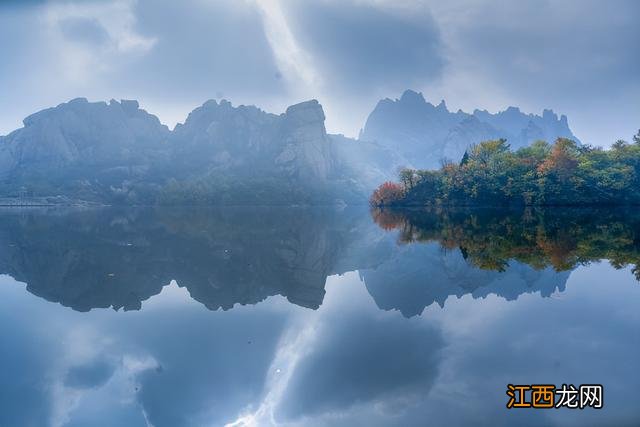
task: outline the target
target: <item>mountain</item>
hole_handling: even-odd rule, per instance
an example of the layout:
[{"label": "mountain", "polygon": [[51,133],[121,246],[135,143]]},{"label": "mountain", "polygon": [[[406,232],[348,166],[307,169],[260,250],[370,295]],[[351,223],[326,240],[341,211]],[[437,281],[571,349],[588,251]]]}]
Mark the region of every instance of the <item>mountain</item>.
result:
[{"label": "mountain", "polygon": [[329,141],[324,125],[325,116],[322,108],[318,102],[314,100],[291,106],[281,115],[269,114],[253,106],[240,106],[235,108],[227,101],[218,102],[210,100],[190,113],[184,124],[178,124],[172,134],[170,139],[174,166],[179,170],[188,170],[190,174],[197,173],[210,173],[221,170],[234,174],[260,176],[265,174],[276,173],[292,179],[326,181],[332,171],[332,161],[329,150]]},{"label": "mountain", "polygon": [[24,127],[0,139],[0,189],[4,195],[55,196],[114,204],[192,204],[295,203],[334,202],[338,199],[350,201],[365,201],[372,190],[381,182],[394,177],[396,169],[407,162],[387,148],[375,143],[357,141],[343,136],[326,134],[323,106],[313,100],[293,105],[280,115],[265,112],[254,106],[233,106],[227,101],[208,101],[191,112],[183,124],[178,124],[172,132],[154,116],[141,109],[136,101],[89,102],[82,97],[31,115],[24,120]]},{"label": "mountain", "polygon": [[505,136],[516,148],[539,138],[553,139],[557,136],[573,136],[563,115],[560,119],[547,109],[542,116],[526,115],[514,107],[497,114],[476,110],[473,114],[449,112],[443,101],[436,106],[426,102],[420,93],[406,91],[399,100],[382,99],[371,114],[358,140],[326,133],[324,108],[314,99],[288,107],[283,114],[271,114],[253,106],[233,106],[230,102],[209,100],[191,112],[183,123],[170,130],[153,115],[140,108],[137,101],[89,102],[82,97],[36,113],[24,119],[24,127],[0,138],[0,195],[13,196],[12,203],[30,196],[35,204],[56,200],[80,200],[110,204],[304,204],[365,202],[373,190],[382,182],[395,179],[398,169],[405,166],[435,167],[442,158],[458,159],[470,144]]},{"label": "mountain", "polygon": [[5,195],[23,185],[33,192],[41,195],[72,194],[86,197],[89,187],[99,186],[106,188],[124,181],[148,176],[149,169],[168,153],[160,147],[165,146],[170,134],[170,130],[159,122],[158,118],[140,109],[136,101],[89,103],[85,98],[79,98],[52,108],[43,110],[24,119],[24,127],[0,139],[0,177]]},{"label": "mountain", "polygon": [[494,114],[485,111],[476,110],[471,114],[460,111],[450,112],[443,101],[436,106],[426,101],[421,93],[406,90],[399,99],[392,100],[387,98],[379,102],[369,116],[359,137],[360,141],[374,141],[383,146],[392,149],[410,161],[413,167],[424,169],[438,168],[443,159],[459,161],[468,147],[472,144],[491,139],[506,138],[514,149],[529,145],[536,140],[541,139],[551,142],[560,137],[566,137],[578,141],[569,128],[566,116],[559,117],[552,110],[544,110],[542,116],[522,113],[517,107],[509,107],[504,111]]}]

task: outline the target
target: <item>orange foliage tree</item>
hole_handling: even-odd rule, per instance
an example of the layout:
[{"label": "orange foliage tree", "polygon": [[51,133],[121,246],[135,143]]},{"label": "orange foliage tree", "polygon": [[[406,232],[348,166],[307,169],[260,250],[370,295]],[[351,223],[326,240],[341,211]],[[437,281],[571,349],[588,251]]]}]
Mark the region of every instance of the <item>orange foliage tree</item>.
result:
[{"label": "orange foliage tree", "polygon": [[370,204],[373,206],[380,206],[391,205],[396,203],[403,199],[404,195],[404,189],[400,184],[388,181],[380,185],[373,193],[370,199]]},{"label": "orange foliage tree", "polygon": [[570,139],[562,138],[558,138],[552,148],[549,156],[538,166],[538,171],[543,174],[552,172],[562,179],[567,179],[574,172],[578,165],[578,148],[576,143]]}]

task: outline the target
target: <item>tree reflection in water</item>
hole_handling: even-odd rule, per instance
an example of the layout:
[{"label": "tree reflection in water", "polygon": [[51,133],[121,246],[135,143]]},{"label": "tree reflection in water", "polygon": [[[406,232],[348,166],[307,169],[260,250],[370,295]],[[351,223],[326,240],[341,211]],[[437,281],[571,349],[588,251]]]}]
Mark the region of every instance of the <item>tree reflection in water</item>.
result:
[{"label": "tree reflection in water", "polygon": [[446,249],[459,248],[466,260],[473,265],[486,270],[504,271],[510,261],[517,261],[538,269],[552,267],[557,271],[571,270],[578,266],[605,259],[617,270],[632,264],[632,273],[640,281],[640,214],[631,210],[621,209],[592,209],[558,208],[511,210],[490,208],[482,209],[380,209],[376,208],[371,211],[374,221],[385,230],[399,230],[399,243],[426,242],[436,242]]}]

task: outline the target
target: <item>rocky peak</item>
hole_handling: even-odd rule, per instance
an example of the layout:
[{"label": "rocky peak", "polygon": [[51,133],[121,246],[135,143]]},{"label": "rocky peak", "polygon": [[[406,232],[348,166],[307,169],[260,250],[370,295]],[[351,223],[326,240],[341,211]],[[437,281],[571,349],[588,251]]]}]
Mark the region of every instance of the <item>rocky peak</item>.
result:
[{"label": "rocky peak", "polygon": [[399,102],[409,105],[423,105],[427,103],[422,93],[411,90],[406,90],[401,96]]},{"label": "rocky peak", "polygon": [[552,110],[544,110],[542,116],[523,113],[518,107],[512,106],[503,111],[493,114],[485,110],[475,110],[470,114],[460,111],[454,113],[448,111],[444,100],[436,106],[426,101],[421,93],[407,89],[399,99],[394,101],[387,99],[379,102],[369,116],[360,135],[360,139],[377,142],[383,146],[397,151],[412,162],[417,168],[437,168],[443,157],[449,157],[455,161],[459,161],[467,146],[484,141],[480,138],[506,138],[514,149],[528,145],[537,139],[545,139],[550,142],[559,137],[567,137],[579,142],[570,130],[565,115],[559,119]]},{"label": "rocky peak", "polygon": [[96,164],[113,164],[124,165],[133,162],[148,162],[149,150],[154,150],[167,138],[169,131],[167,127],[161,124],[158,118],[140,109],[137,101],[130,101],[90,102],[85,98],[78,98],[38,112],[24,119],[24,127],[13,132],[4,138],[0,162],[0,174],[4,176],[16,173],[29,174],[39,171],[45,175],[48,171],[61,172],[60,168],[70,165],[81,169]]},{"label": "rocky peak", "polygon": [[282,167],[291,175],[296,174],[303,179],[317,179],[324,181],[330,172],[332,162],[329,150],[329,142],[324,124],[325,118],[323,109],[317,100],[311,100],[290,106],[282,117],[284,121],[282,129],[285,147],[276,159],[276,163]]},{"label": "rocky peak", "polygon": [[317,100],[314,99],[296,104],[288,107],[286,110],[285,116],[288,121],[293,124],[305,125],[306,124],[320,123],[324,126],[325,115],[322,107]]},{"label": "rocky peak", "polygon": [[115,107],[120,106],[123,112],[129,116],[136,114],[139,109],[139,105],[138,101],[134,100],[121,100],[119,104],[116,100],[112,99],[109,103],[110,106]]},{"label": "rocky peak", "polygon": [[516,116],[521,114],[521,112],[519,108],[518,107],[510,106],[503,112],[503,114],[508,115],[512,115]]},{"label": "rocky peak", "polygon": [[558,116],[550,109],[545,109],[543,110],[543,114],[542,116],[543,120],[554,121],[558,121]]},{"label": "rocky peak", "polygon": [[560,124],[564,127],[569,128],[568,125],[568,121],[567,116],[563,114],[560,118]]}]

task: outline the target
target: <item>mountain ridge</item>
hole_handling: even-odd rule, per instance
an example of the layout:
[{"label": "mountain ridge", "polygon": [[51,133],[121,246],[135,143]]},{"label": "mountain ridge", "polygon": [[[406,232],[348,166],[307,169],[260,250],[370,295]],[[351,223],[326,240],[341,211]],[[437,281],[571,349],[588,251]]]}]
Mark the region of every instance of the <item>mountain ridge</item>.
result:
[{"label": "mountain ridge", "polygon": [[364,127],[360,133],[359,140],[376,141],[382,145],[399,151],[403,156],[412,160],[415,167],[422,169],[433,169],[439,167],[443,160],[459,161],[471,144],[491,139],[505,138],[515,148],[526,146],[539,139],[551,142],[559,137],[566,137],[580,143],[569,127],[566,115],[559,116],[551,109],[544,109],[542,115],[521,112],[519,108],[511,106],[494,114],[476,109],[470,114],[459,109],[456,113],[449,111],[443,99],[437,106],[426,101],[421,92],[406,90],[400,98],[394,99],[387,98],[380,100],[368,117]]},{"label": "mountain ridge", "polygon": [[[24,126],[0,138],[0,191],[3,195],[58,196],[110,204],[221,204],[274,203],[279,204],[364,202],[372,190],[380,183],[394,178],[399,168],[417,166],[439,156],[455,157],[471,143],[498,136],[490,120],[513,132],[526,117],[530,117],[527,127],[521,130],[524,139],[549,134],[535,120],[556,121],[561,131],[568,126],[565,115],[559,119],[552,111],[546,109],[542,116],[525,116],[515,107],[497,115],[477,110],[473,114],[449,112],[444,101],[436,106],[425,101],[421,93],[406,91],[399,100],[382,99],[370,116],[359,140],[327,133],[323,106],[315,99],[289,106],[283,113],[273,114],[251,105],[234,106],[227,100],[208,100],[190,112],[183,123],[179,123],[171,130],[154,115],[141,108],[136,100],[90,102],[85,98],[77,98],[27,116],[23,121]],[[389,143],[388,138],[369,138],[371,126],[392,137],[407,128],[411,131]],[[442,146],[424,144],[424,134],[435,135]],[[384,120],[372,125],[382,108]]]}]

